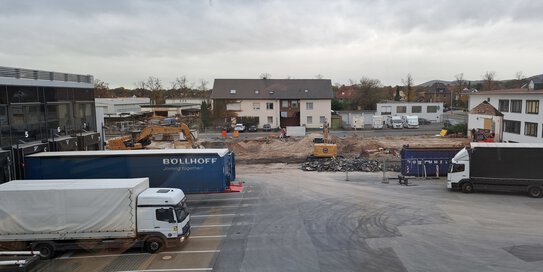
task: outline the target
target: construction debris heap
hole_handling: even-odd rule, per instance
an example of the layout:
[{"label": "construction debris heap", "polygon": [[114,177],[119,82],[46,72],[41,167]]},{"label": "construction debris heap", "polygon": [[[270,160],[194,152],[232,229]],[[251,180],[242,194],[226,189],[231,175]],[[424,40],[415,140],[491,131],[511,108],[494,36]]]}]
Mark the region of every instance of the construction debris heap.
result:
[{"label": "construction debris heap", "polygon": [[[353,171],[372,172],[376,172],[383,171],[383,163],[379,161],[375,160],[369,160],[361,157],[352,159],[338,157],[326,159],[320,159],[306,162],[302,164],[302,170],[307,171],[329,171],[333,172],[340,171]],[[387,163],[386,167],[386,171],[400,172],[400,162],[395,163]]]}]

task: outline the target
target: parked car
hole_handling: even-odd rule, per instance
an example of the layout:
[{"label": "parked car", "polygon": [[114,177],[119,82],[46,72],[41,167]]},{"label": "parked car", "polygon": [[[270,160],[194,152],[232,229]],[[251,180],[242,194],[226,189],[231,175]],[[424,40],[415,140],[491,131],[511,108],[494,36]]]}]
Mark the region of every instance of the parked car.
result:
[{"label": "parked car", "polygon": [[248,131],[251,132],[256,132],[257,131],[257,127],[255,125],[251,125],[250,127],[249,125]]},{"label": "parked car", "polygon": [[428,125],[432,123],[428,120],[424,118],[419,118],[419,124],[422,125]]},{"label": "parked car", "polygon": [[453,119],[446,119],[448,120],[444,120],[444,122],[443,126],[446,128],[457,125],[461,124],[461,122],[457,120]]},{"label": "parked car", "polygon": [[263,131],[272,131],[271,125],[269,124],[264,124],[263,127]]},{"label": "parked car", "polygon": [[234,129],[235,131],[244,132],[246,130],[246,126],[243,124],[239,123],[235,125]]}]

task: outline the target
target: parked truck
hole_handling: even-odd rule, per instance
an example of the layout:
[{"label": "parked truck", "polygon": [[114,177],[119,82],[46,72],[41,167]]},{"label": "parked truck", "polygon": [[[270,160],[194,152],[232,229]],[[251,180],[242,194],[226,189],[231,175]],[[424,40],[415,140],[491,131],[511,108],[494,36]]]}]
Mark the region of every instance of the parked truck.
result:
[{"label": "parked truck", "polygon": [[149,177],[151,187],[181,188],[185,193],[200,193],[223,192],[230,188],[230,184],[235,178],[235,162],[234,153],[226,149],[162,149],[160,150],[123,150],[75,152],[43,152],[25,157],[25,171],[27,179],[73,179],[84,178],[88,179]]},{"label": "parked truck", "polygon": [[135,178],[133,179],[99,179],[31,180],[15,180],[0,185],[0,242],[3,248],[10,248],[14,250],[35,250],[44,259],[53,257],[57,251],[80,249],[91,249],[141,246],[150,253],[160,252],[163,248],[179,245],[190,235],[190,215],[186,205],[186,197],[182,190],[175,188],[149,188],[149,178]]},{"label": "parked truck", "polygon": [[450,189],[458,189],[465,193],[470,193],[477,190],[509,191],[526,192],[533,197],[542,197],[543,191],[543,144],[496,143],[471,143],[471,149],[464,148],[453,157],[448,177],[447,187]]}]

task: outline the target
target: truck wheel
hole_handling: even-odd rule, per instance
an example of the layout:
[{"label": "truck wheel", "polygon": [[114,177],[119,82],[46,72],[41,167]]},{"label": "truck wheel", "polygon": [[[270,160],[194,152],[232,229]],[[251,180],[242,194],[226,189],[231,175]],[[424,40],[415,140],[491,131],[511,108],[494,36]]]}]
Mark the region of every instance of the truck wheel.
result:
[{"label": "truck wheel", "polygon": [[33,250],[38,252],[40,258],[43,259],[50,259],[54,257],[54,253],[55,253],[53,246],[47,243],[41,243],[39,244],[38,244],[33,247]]},{"label": "truck wheel", "polygon": [[164,243],[162,239],[155,237],[150,237],[145,243],[145,250],[150,253],[157,253],[161,251],[163,249]]},{"label": "truck wheel", "polygon": [[540,198],[543,194],[542,188],[539,186],[530,186],[528,190],[528,194],[532,197],[536,198]]},{"label": "truck wheel", "polygon": [[472,193],[473,191],[473,186],[470,182],[466,182],[461,185],[461,189],[463,193]]}]

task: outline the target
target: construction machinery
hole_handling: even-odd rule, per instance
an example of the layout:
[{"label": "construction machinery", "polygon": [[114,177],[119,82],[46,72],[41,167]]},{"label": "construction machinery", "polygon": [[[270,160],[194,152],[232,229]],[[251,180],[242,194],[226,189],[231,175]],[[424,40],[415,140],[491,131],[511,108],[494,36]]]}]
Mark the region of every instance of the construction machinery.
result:
[{"label": "construction machinery", "polygon": [[176,134],[181,132],[184,136],[186,141],[187,141],[188,145],[184,145],[181,143],[174,143],[175,148],[199,148],[196,142],[196,139],[186,124],[182,123],[178,126],[167,126],[153,125],[145,127],[136,137],[128,136],[124,136],[112,138],[107,141],[107,149],[112,150],[123,150],[144,149],[147,145],[151,144],[151,137],[155,135],[167,135]]},{"label": "construction machinery", "polygon": [[322,158],[329,158],[337,156],[337,145],[329,140],[329,124],[325,121],[323,125],[323,139],[318,138],[314,139],[314,146],[312,155],[307,159],[310,160]]}]

